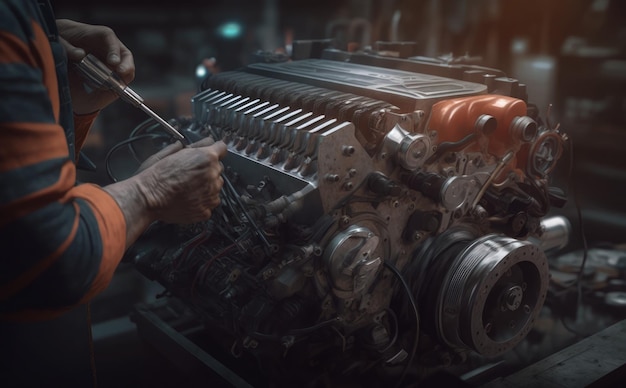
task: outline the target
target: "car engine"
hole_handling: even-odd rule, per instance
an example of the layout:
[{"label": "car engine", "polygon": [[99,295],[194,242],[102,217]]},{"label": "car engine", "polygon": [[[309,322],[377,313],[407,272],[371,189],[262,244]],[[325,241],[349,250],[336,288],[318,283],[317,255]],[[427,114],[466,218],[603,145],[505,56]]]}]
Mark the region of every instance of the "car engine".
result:
[{"label": "car engine", "polygon": [[494,358],[509,351],[529,334],[545,300],[549,281],[548,263],[540,242],[551,226],[544,220],[551,206],[563,206],[565,194],[551,184],[551,177],[568,138],[527,103],[526,86],[494,69],[444,59],[416,58],[401,59],[372,53],[351,53],[327,48],[319,58],[257,62],[239,70],[211,75],[192,99],[193,118],[180,126],[186,133],[223,140],[228,146],[221,203],[208,222],[188,225],[154,224],[126,255],[144,275],[163,284],[171,298],[181,301],[204,325],[204,334],[235,358],[246,359],[276,386],[364,386],[416,381],[434,368],[463,363],[471,354]]}]

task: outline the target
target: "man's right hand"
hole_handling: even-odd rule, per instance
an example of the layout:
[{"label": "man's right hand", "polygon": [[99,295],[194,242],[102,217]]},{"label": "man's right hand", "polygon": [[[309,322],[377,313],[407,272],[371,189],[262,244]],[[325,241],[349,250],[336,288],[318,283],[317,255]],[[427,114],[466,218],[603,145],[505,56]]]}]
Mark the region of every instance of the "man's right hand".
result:
[{"label": "man's right hand", "polygon": [[[164,158],[177,152],[184,148],[180,141],[176,141],[176,142],[167,146],[149,157],[142,162],[135,174],[137,174],[145,170]],[[214,144],[215,142],[212,137],[207,137],[200,140],[189,145],[190,148],[206,147]]]},{"label": "man's right hand", "polygon": [[[223,184],[221,173],[223,169],[220,159],[226,155],[227,147],[222,141],[209,145],[200,146],[199,142],[188,148],[177,150],[173,147],[169,150],[174,153],[168,155],[164,152],[159,154],[159,158],[153,158],[153,164],[138,174],[127,179],[104,187],[120,207],[126,221],[126,249],[130,246],[153,221],[159,220],[164,222],[185,224],[203,221],[211,217],[212,211],[220,202],[219,194]],[[211,140],[205,140],[203,144],[211,143]]]},{"label": "man's right hand", "polygon": [[220,202],[219,194],[223,184],[223,180],[221,176],[223,169],[220,159],[226,155],[227,146],[220,141],[209,146],[185,148],[163,158],[136,176],[139,184],[139,190],[144,197],[149,210],[153,213],[156,219],[170,223],[190,223],[202,221],[210,218],[211,212]]}]

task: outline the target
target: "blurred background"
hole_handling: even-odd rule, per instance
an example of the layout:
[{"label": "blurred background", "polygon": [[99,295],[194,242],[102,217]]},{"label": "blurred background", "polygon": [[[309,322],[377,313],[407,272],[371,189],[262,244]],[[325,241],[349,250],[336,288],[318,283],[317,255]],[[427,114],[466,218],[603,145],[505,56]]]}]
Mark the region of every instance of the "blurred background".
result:
[{"label": "blurred background", "polygon": [[[574,143],[574,162],[571,167],[568,206],[557,211],[570,217],[575,230],[570,249],[581,248],[580,224],[575,203],[580,203],[588,243],[592,247],[623,248],[626,236],[626,2],[619,0],[340,0],[294,1],[280,0],[130,1],[126,0],[86,1],[52,0],[57,17],[110,26],[133,52],[137,70],[133,88],[143,96],[149,106],[166,118],[186,117],[191,113],[189,100],[197,91],[203,63],[210,63],[209,71],[228,71],[250,63],[258,51],[290,55],[293,40],[334,38],[338,48],[364,48],[376,41],[416,41],[417,55],[436,57],[446,55],[480,57],[480,64],[500,69],[528,85],[529,101],[535,103],[545,117],[552,103],[549,120],[560,125]],[[138,339],[128,316],[133,304],[154,299],[160,289],[122,264],[108,290],[93,303],[94,338],[101,386],[119,386],[121,380],[129,386],[150,382],[157,386],[169,386],[168,379],[179,382],[181,378],[173,368]],[[104,185],[110,183],[103,166],[104,156],[113,145],[126,138],[135,127],[146,118],[142,112],[119,101],[101,113],[84,150],[97,166],[96,171],[80,173],[80,179]],[[138,166],[127,165],[117,169],[132,171]],[[626,257],[622,257],[620,271],[626,269]]]}]

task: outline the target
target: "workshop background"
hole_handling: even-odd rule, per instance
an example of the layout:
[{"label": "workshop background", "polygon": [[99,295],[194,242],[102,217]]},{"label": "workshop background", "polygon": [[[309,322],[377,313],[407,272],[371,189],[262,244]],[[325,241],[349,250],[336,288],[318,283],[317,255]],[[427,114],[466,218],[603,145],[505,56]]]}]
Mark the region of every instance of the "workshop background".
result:
[{"label": "workshop background", "polygon": [[[480,56],[484,65],[500,69],[528,85],[529,100],[545,112],[552,102],[551,121],[559,123],[574,143],[573,166],[569,156],[563,158],[568,166],[560,179],[569,180],[569,203],[556,211],[569,217],[574,229],[567,255],[550,259],[568,269],[580,262],[583,244],[576,204],[580,205],[590,260],[585,275],[597,295],[567,329],[555,316],[567,316],[572,311],[551,311],[549,304],[534,337],[521,344],[516,352],[519,364],[535,361],[626,317],[625,243],[626,239],[626,160],[623,149],[626,144],[626,16],[624,1],[615,0],[338,0],[296,1],[279,0],[179,1],[171,2],[109,0],[101,2],[52,0],[57,17],[110,26],[134,54],[137,72],[133,87],[156,112],[169,119],[191,115],[190,98],[197,90],[203,63],[215,59],[208,70],[227,71],[248,64],[259,51],[290,54],[292,40],[332,38],[359,48],[376,41],[416,41],[419,56]],[[189,379],[138,337],[129,316],[134,304],[154,300],[161,288],[145,279],[126,263],[121,265],[109,289],[91,304],[99,387],[142,386],[162,387],[192,385]],[[103,161],[110,148],[124,138],[147,117],[141,112],[118,101],[101,113],[83,151],[98,166],[95,172],[81,172],[79,179],[105,185],[110,183]],[[112,166],[117,176],[129,175],[138,166],[130,158],[127,164]],[[560,273],[566,283],[573,274]],[[562,310],[576,303],[569,299]]]}]

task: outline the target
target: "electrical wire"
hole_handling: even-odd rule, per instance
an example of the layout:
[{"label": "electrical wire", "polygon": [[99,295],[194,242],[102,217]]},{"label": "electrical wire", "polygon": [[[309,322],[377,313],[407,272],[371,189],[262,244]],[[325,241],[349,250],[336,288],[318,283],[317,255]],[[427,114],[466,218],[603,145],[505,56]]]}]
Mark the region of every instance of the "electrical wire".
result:
[{"label": "electrical wire", "polygon": [[[582,215],[582,211],[579,199],[578,192],[575,181],[575,174],[572,174],[571,178],[573,183],[572,187],[575,205],[577,213],[579,224],[579,229],[580,235],[583,245],[583,257],[578,275],[577,284],[578,282],[578,302],[580,307],[582,296],[582,280],[584,273],[584,269],[587,261],[588,255],[588,245],[585,232],[583,216]],[[570,160],[573,166],[574,162],[574,152],[573,141],[570,145]]]},{"label": "electrical wire", "polygon": [[[243,204],[239,196],[232,183],[226,174],[221,174],[224,182],[224,186],[221,191],[224,191],[224,187],[230,191],[232,197],[240,208],[245,217],[247,218],[254,230],[257,235],[262,241],[268,250],[269,251],[265,253],[271,254],[271,243],[269,242],[262,229],[260,229]],[[216,141],[220,138],[214,128],[210,127],[209,130],[212,136]]]},{"label": "electrical wire", "polygon": [[341,321],[341,317],[334,317],[324,321],[320,322],[314,325],[308,327],[300,328],[289,330],[286,334],[282,335],[275,335],[257,332],[251,334],[259,339],[266,340],[271,340],[275,341],[282,340],[286,336],[291,335],[295,336],[309,334],[322,328],[333,324]]},{"label": "electrical wire", "polygon": [[341,318],[337,317],[335,317],[324,321],[323,321],[312,326],[303,328],[293,329],[288,331],[288,335],[299,335],[308,334],[319,329],[341,321]]},{"label": "electrical wire", "polygon": [[165,138],[172,139],[172,136],[168,134],[144,134],[131,137],[118,143],[110,149],[105,158],[105,166],[108,177],[114,182],[118,182],[118,180],[113,173],[111,169],[110,161],[113,154],[123,147],[131,144],[137,141],[145,139],[152,139]]},{"label": "electrical wire", "polygon": [[409,369],[413,362],[415,356],[417,352],[417,348],[419,339],[419,314],[417,304],[413,296],[413,294],[409,286],[402,275],[396,267],[391,263],[387,261],[384,261],[384,265],[393,273],[400,282],[407,295],[415,317],[415,335],[409,358],[403,370],[399,380],[396,385],[396,388],[400,387]]},{"label": "electrical wire", "polygon": [[130,137],[134,137],[140,134],[148,127],[148,124],[152,123],[156,124],[160,126],[154,119],[150,117],[145,120],[136,126],[131,132],[129,136]]},{"label": "electrical wire", "polygon": [[389,342],[383,349],[379,350],[379,352],[382,356],[376,360],[372,362],[367,366],[361,370],[362,375],[363,374],[371,369],[382,361],[384,360],[384,353],[392,347],[396,342],[399,335],[399,328],[397,315],[395,313],[391,308],[385,308],[386,313],[391,318],[387,318],[391,321],[393,321],[394,330],[392,339]]},{"label": "electrical wire", "polygon": [[[230,211],[233,216],[237,216],[237,210],[235,209],[235,205],[236,205],[229,195],[226,195],[225,191],[222,190],[221,194],[221,202],[226,205],[226,206]],[[224,218],[228,218],[226,214],[224,213],[223,206],[220,206],[219,208],[223,214]]]},{"label": "electrical wire", "polygon": [[[148,118],[135,127],[130,133],[129,138],[135,137],[143,132],[150,132],[156,129],[161,128],[161,125],[152,118]],[[131,154],[138,163],[142,162],[137,153],[133,144],[129,144],[129,150]],[[153,125],[147,125],[151,123]]]},{"label": "electrical wire", "polygon": [[[576,321],[578,321],[581,314],[581,310],[583,302],[583,281],[584,271],[588,257],[588,245],[585,232],[583,216],[576,185],[575,174],[573,173],[574,167],[574,150],[573,141],[570,141],[570,150],[569,154],[570,158],[570,172],[571,176],[569,177],[579,225],[579,231],[583,247],[583,256],[577,277],[576,286],[577,287],[576,292],[577,294],[575,316],[576,314]],[[561,322],[566,329],[579,337],[586,337],[590,334],[582,333],[577,329],[567,324],[565,317],[562,317]]]},{"label": "electrical wire", "polygon": [[237,192],[231,182],[229,178],[224,174],[222,174],[223,179],[226,187],[231,193],[232,198],[234,198],[237,204],[240,208],[245,217],[246,217],[253,228],[258,237],[260,238],[267,248],[271,250],[271,245],[264,233],[258,226],[254,220],[250,215],[245,207],[241,201]]},{"label": "electrical wire", "polygon": [[179,256],[175,259],[174,263],[174,270],[178,269],[183,261],[186,261],[195,249],[209,238],[211,234],[205,224],[205,229],[200,233],[192,238],[181,245],[181,252]]},{"label": "electrical wire", "polygon": [[208,269],[213,262],[227,253],[233,248],[237,245],[233,243],[225,248],[223,250],[216,254],[204,263],[198,270],[195,275],[191,285],[191,292],[193,298],[194,296],[195,288],[196,284],[199,280],[204,278]]},{"label": "electrical wire", "polygon": [[398,321],[397,317],[394,311],[390,308],[386,308],[385,311],[386,311],[388,316],[393,319],[389,319],[389,320],[394,322],[393,323],[394,330],[392,339],[389,342],[381,351],[380,349],[380,353],[383,353],[390,349],[395,343],[397,340],[399,332],[399,328]]},{"label": "electrical wire", "polygon": [[431,157],[427,158],[429,159],[425,161],[425,164],[430,164],[437,160],[439,157],[450,150],[459,149],[467,145],[476,138],[476,133],[470,133],[463,138],[457,141],[453,142],[443,142],[438,145],[436,150]]},{"label": "electrical wire", "polygon": [[[583,246],[583,255],[576,279],[572,284],[568,285],[562,290],[554,294],[559,296],[570,292],[572,287],[576,286],[576,299],[575,312],[576,321],[580,319],[580,314],[583,302],[583,283],[584,271],[588,258],[588,242],[587,242],[582,211],[578,195],[574,170],[575,163],[573,141],[570,139],[569,148],[569,161],[567,181],[573,197],[579,225],[578,229]],[[564,328],[573,334],[577,337],[587,337],[590,335],[582,332],[567,322],[566,316],[562,315],[560,320]]]}]

